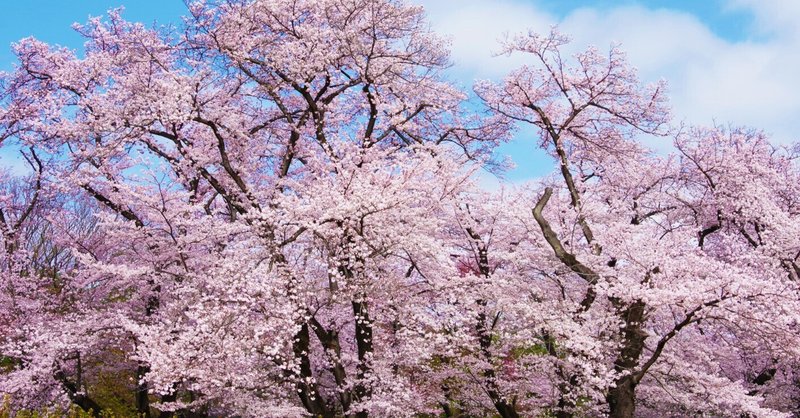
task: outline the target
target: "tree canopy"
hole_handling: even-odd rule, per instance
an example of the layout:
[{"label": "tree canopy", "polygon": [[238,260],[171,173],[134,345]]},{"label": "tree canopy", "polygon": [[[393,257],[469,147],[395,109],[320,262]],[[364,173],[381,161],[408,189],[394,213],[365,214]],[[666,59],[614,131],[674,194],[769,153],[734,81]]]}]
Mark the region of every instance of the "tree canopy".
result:
[{"label": "tree canopy", "polygon": [[[681,416],[788,417],[800,410],[800,265],[800,179],[796,148],[773,145],[762,131],[743,127],[679,127],[670,120],[665,83],[643,84],[618,47],[566,55],[567,37],[557,31],[512,35],[501,45],[504,53],[525,55],[527,63],[500,80],[477,82],[469,93],[447,81],[448,43],[430,31],[422,8],[396,0],[233,0],[192,3],[181,29],[150,28],[124,20],[117,10],[77,28],[86,39],[84,56],[28,38],[15,45],[18,67],[0,79],[0,145],[18,150],[31,167],[24,176],[0,172],[0,391],[13,411],[53,407],[81,409],[93,415],[111,413],[166,417],[464,417]],[[522,186],[488,190],[476,186],[476,169],[491,163],[493,149],[526,124],[535,128],[530,144],[551,156],[552,174]],[[656,153],[645,146],[645,139],[672,142],[671,152]]]}]

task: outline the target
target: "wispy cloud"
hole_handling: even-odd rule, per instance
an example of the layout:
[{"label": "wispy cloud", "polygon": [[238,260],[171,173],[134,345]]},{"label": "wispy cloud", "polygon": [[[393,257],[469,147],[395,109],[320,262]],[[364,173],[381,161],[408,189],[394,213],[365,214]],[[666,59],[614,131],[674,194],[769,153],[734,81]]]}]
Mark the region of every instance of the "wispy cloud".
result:
[{"label": "wispy cloud", "polygon": [[726,6],[732,10],[745,11],[754,16],[751,40],[739,41],[726,40],[716,34],[696,16],[682,10],[650,9],[643,6],[628,6],[606,9],[576,8],[561,19],[547,13],[530,1],[428,0],[422,2],[429,11],[434,30],[452,38],[454,69],[464,84],[470,84],[474,78],[498,78],[525,60],[521,57],[492,58],[492,53],[498,50],[497,42],[504,34],[532,30],[545,33],[553,24],[573,37],[575,46],[581,48],[593,44],[603,49],[613,42],[621,43],[633,65],[639,68],[642,79],[653,81],[663,77],[668,80],[676,120],[696,124],[741,124],[763,129],[773,134],[776,142],[787,143],[799,138],[800,126],[800,79],[796,75],[800,62],[800,25],[800,2],[752,0],[730,0]]}]

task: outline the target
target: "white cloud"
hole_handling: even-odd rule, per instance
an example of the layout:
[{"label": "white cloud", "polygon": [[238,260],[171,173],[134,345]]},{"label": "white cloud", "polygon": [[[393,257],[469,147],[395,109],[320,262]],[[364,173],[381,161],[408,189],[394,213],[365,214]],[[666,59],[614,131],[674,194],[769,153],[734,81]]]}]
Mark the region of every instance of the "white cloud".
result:
[{"label": "white cloud", "polygon": [[562,31],[573,37],[575,47],[580,50],[589,44],[604,48],[613,42],[621,43],[632,64],[639,69],[642,79],[652,81],[662,78],[668,79],[676,121],[707,125],[715,122],[720,124],[749,125],[772,133],[776,142],[788,143],[800,137],[800,80],[796,75],[800,62],[800,28],[796,23],[800,18],[800,1],[729,0],[728,8],[745,10],[754,15],[753,41],[734,42],[723,39],[715,34],[695,16],[683,11],[629,6],[606,9],[582,8],[573,10],[560,21],[536,7],[530,1],[494,0],[428,0],[423,2],[427,6],[434,30],[452,37],[455,72],[467,86],[475,78],[499,79],[502,75],[522,62],[522,57],[491,58],[492,52],[497,50],[497,41],[502,35],[532,29],[538,32],[547,32],[552,24],[558,24]]},{"label": "white cloud", "polygon": [[526,3],[509,0],[422,0],[435,31],[447,37],[452,41],[451,56],[455,64],[455,71],[469,83],[475,78],[498,78],[524,61],[518,57],[493,57],[499,49],[499,41],[507,34],[526,31],[530,28],[546,32],[556,22],[555,18]]},{"label": "white cloud", "polygon": [[782,38],[786,39],[791,38],[797,39],[800,35],[800,27],[797,23],[800,16],[800,2],[793,0],[728,0],[727,5],[727,9],[738,10],[743,10],[752,14],[755,19],[755,24],[752,29],[763,35],[777,35]]}]

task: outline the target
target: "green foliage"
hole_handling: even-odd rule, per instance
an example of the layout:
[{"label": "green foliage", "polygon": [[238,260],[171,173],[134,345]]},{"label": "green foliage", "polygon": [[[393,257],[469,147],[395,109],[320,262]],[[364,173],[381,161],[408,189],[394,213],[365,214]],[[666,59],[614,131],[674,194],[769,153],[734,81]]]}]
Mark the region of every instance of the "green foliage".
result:
[{"label": "green foliage", "polygon": [[93,371],[90,375],[86,376],[86,387],[91,396],[104,410],[114,414],[118,417],[130,417],[136,414],[134,405],[135,373],[133,366],[125,367],[109,367],[109,365],[122,365],[126,363],[125,352],[117,348],[109,348],[101,358],[87,359],[84,364],[86,368]]},{"label": "green foliage", "polygon": [[[0,405],[0,418],[54,418],[58,417],[79,418],[123,418],[136,417],[137,413],[134,406],[133,391],[134,372],[128,368],[116,369],[108,369],[101,366],[105,363],[125,362],[124,352],[120,350],[109,350],[104,358],[88,362],[84,365],[95,371],[88,378],[86,382],[86,389],[92,399],[100,405],[104,412],[100,414],[86,412],[74,405],[67,410],[59,407],[50,407],[39,410],[20,410],[14,407],[12,397],[6,396]],[[0,357],[0,373],[6,372],[12,369],[16,364],[14,359],[9,357]]]},{"label": "green foliage", "polygon": [[537,343],[532,345],[516,347],[510,350],[511,356],[516,359],[526,356],[544,356],[549,354],[546,344],[542,343]]},{"label": "green foliage", "polygon": [[12,371],[17,364],[17,362],[13,357],[5,356],[0,356],[0,373],[6,373]]},{"label": "green foliage", "polygon": [[67,411],[60,407],[46,408],[39,410],[14,410],[11,405],[11,399],[7,395],[0,406],[0,418],[124,418],[135,417],[135,414],[131,415],[120,415],[113,412],[104,412],[98,415],[91,412],[87,412],[73,405]]}]

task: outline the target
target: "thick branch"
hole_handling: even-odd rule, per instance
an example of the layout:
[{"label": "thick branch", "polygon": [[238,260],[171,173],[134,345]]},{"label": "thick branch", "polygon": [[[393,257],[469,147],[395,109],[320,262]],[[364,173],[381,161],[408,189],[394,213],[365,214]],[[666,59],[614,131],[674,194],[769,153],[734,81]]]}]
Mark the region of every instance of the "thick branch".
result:
[{"label": "thick branch", "polygon": [[334,377],[339,394],[340,401],[345,412],[348,411],[352,402],[352,393],[346,386],[346,371],[341,361],[341,347],[338,333],[334,330],[326,330],[318,320],[312,315],[309,320],[309,324],[327,353],[331,363],[330,370]]},{"label": "thick branch", "polygon": [[133,222],[136,226],[140,228],[144,226],[144,222],[133,212],[129,209],[122,206],[114,202],[88,184],[86,184],[81,187],[88,192],[93,198],[105,206],[122,216],[126,219]]},{"label": "thick branch", "polygon": [[26,157],[36,173],[36,180],[34,186],[33,196],[13,227],[13,230],[18,230],[33,211],[38,201],[39,194],[41,189],[41,182],[43,167],[41,162],[33,148],[30,149],[31,155],[31,160]]},{"label": "thick branch", "polygon": [[581,303],[584,310],[588,309],[594,301],[595,295],[594,291],[591,287],[598,281],[599,276],[596,272],[579,261],[576,256],[569,252],[564,248],[557,235],[543,215],[543,210],[548,202],[552,194],[553,188],[547,187],[532,211],[534,218],[539,225],[545,239],[558,259],[588,283],[590,287],[585,298]]},{"label": "thick branch", "polygon": [[63,371],[59,366],[53,374],[54,379],[59,382],[66,393],[71,402],[79,407],[93,416],[98,417],[102,415],[103,411],[102,407],[94,400],[85,393],[74,383],[69,380]]},{"label": "thick branch", "polygon": [[594,239],[593,234],[582,212],[582,207],[579,192],[575,184],[573,176],[569,169],[569,162],[565,151],[560,140],[560,136],[558,132],[543,109],[531,103],[528,107],[535,111],[540,118],[552,140],[555,149],[560,161],[560,171],[569,191],[572,205],[578,213],[578,222],[581,228],[583,234],[589,245],[592,246],[592,250],[595,255],[599,255],[601,251],[600,247],[594,243]]},{"label": "thick branch", "polygon": [[667,343],[680,331],[687,326],[698,321],[695,317],[701,309],[708,307],[715,306],[724,299],[718,299],[705,303],[691,310],[682,321],[678,323],[666,334],[659,340],[651,356],[641,367],[639,371],[634,374],[634,380],[637,384],[642,379],[649,369],[658,359],[662,353]]}]

